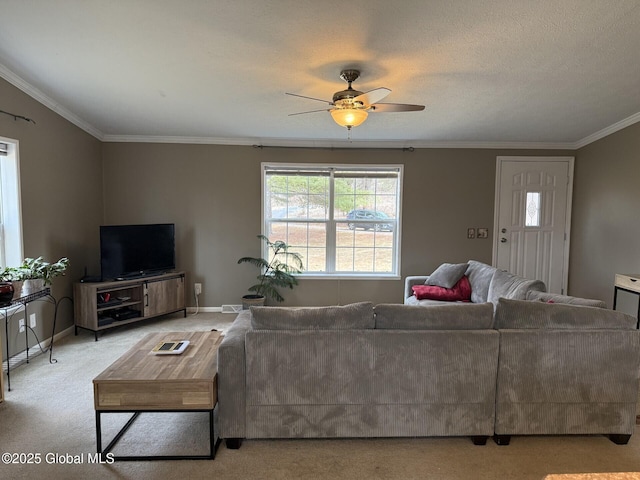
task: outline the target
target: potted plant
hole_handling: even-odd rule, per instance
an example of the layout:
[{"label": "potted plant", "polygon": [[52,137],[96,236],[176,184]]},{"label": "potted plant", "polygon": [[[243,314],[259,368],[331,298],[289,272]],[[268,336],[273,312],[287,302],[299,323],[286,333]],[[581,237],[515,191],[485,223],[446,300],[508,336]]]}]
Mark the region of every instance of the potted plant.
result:
[{"label": "potted plant", "polygon": [[16,276],[16,271],[15,267],[7,267],[0,271],[0,306],[4,306],[8,304],[19,295],[22,286],[22,282],[16,282],[15,278]]},{"label": "potted plant", "polygon": [[41,256],[36,258],[25,258],[21,266],[16,267],[15,280],[23,280],[22,295],[27,295],[40,290],[46,286],[52,284],[52,280],[57,276],[63,275],[69,263],[68,258],[64,257],[54,263],[45,262]]},{"label": "potted plant", "polygon": [[268,259],[256,257],[243,257],[238,260],[237,264],[249,263],[259,268],[261,273],[256,277],[259,282],[252,286],[248,290],[255,293],[243,295],[243,308],[247,309],[252,305],[264,305],[266,296],[280,303],[284,300],[277,288],[293,288],[298,282],[294,275],[301,272],[303,268],[302,257],[297,253],[289,251],[289,245],[279,240],[272,242],[265,235],[257,235],[261,240],[265,242],[269,252]]},{"label": "potted plant", "polygon": [[12,288],[13,294],[11,300],[21,297],[21,293],[23,284],[23,276],[21,272],[18,267],[5,267],[0,273],[0,284],[10,284]]}]

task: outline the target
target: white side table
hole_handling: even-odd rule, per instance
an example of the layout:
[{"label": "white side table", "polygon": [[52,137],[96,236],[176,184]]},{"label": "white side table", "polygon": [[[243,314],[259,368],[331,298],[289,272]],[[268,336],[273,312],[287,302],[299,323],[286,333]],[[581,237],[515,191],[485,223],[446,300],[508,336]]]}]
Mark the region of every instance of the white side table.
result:
[{"label": "white side table", "polygon": [[[640,274],[615,274],[614,294],[613,305],[613,310],[617,309],[616,308],[618,291],[621,290],[638,295],[640,298]],[[640,299],[639,297],[638,312],[637,318],[640,322]],[[637,323],[637,327],[639,326]]]}]

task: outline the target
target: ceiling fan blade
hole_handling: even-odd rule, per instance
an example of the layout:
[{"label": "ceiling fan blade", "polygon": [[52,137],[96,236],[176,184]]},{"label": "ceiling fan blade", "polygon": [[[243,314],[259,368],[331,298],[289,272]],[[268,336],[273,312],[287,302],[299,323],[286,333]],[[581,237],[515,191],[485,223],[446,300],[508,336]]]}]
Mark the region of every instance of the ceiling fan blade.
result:
[{"label": "ceiling fan blade", "polygon": [[381,87],[359,95],[352,100],[355,102],[360,102],[366,105],[372,105],[376,103],[386,97],[392,91],[387,88]]},{"label": "ceiling fan blade", "polygon": [[288,95],[303,98],[321,102],[326,103],[333,106],[334,104],[333,102],[321,99],[305,96],[292,93],[285,92],[286,95]]},{"label": "ceiling fan blade", "polygon": [[421,111],[425,109],[424,105],[403,104],[381,103],[371,105],[370,112],[384,113],[389,112],[396,112],[417,111]]},{"label": "ceiling fan blade", "polygon": [[316,110],[310,111],[300,112],[288,114],[288,116],[292,116],[306,114],[310,113],[323,112],[327,112],[331,110],[332,109],[318,109],[320,110]]}]

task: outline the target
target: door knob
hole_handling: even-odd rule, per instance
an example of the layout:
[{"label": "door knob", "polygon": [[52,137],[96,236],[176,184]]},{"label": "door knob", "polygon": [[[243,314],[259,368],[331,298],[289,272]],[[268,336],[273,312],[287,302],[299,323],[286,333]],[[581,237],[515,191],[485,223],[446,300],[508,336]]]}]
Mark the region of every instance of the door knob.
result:
[{"label": "door knob", "polygon": [[507,241],[507,239],[503,237],[500,239],[501,244],[502,243],[506,243]]},{"label": "door knob", "polygon": [[502,234],[507,233],[507,232],[506,228],[502,228],[501,231]]}]

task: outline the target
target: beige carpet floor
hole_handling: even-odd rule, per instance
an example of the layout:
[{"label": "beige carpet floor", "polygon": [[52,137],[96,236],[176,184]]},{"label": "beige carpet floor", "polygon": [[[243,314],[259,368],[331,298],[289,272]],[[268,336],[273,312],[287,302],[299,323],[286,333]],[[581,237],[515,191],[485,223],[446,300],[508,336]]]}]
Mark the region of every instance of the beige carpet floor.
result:
[{"label": "beige carpet floor", "polygon": [[[510,446],[498,446],[491,441],[485,446],[475,446],[466,438],[350,439],[326,440],[246,440],[239,450],[227,450],[223,442],[214,460],[138,462],[119,462],[109,465],[90,464],[88,460],[96,448],[92,379],[146,333],[154,331],[225,330],[234,318],[232,314],[201,313],[197,315],[175,315],[109,331],[96,342],[88,332],[68,336],[55,343],[53,356],[58,362],[50,365],[47,355],[42,355],[12,371],[12,392],[5,392],[6,401],[0,405],[0,453],[40,454],[40,464],[0,464],[0,479],[241,479],[427,479],[431,480],[520,479],[542,480],[549,473],[617,472],[640,472],[640,431],[635,434],[627,446],[617,446],[602,436],[514,437]],[[117,447],[116,453],[137,454],[206,453],[207,416],[200,413],[179,414],[143,414]],[[126,420],[122,414],[103,415],[104,437],[110,437]],[[76,464],[61,463],[68,458],[80,462]]]}]

